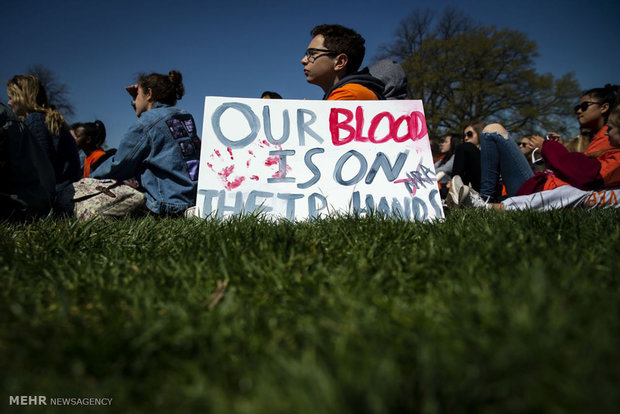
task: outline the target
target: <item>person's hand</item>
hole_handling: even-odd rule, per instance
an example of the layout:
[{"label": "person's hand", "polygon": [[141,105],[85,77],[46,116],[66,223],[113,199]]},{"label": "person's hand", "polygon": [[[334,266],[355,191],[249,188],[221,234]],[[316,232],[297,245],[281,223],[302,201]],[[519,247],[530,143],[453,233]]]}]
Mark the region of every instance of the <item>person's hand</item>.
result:
[{"label": "person's hand", "polygon": [[531,136],[528,142],[528,146],[531,150],[532,151],[537,148],[540,150],[545,140],[544,138],[538,135],[534,135],[532,136]]},{"label": "person's hand", "polygon": [[562,143],[563,142],[563,138],[558,134],[554,132],[548,132],[547,135],[548,139]]},{"label": "person's hand", "polygon": [[138,85],[136,84],[132,85],[131,85],[125,88],[127,92],[131,95],[134,100],[136,99],[138,92]]}]

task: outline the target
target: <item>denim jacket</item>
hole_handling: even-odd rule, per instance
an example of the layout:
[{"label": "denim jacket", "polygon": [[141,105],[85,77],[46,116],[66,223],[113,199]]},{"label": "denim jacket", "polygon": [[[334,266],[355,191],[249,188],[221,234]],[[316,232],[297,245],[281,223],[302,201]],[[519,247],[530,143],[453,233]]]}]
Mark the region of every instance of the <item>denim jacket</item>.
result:
[{"label": "denim jacket", "polygon": [[200,140],[197,135],[196,126],[192,115],[185,111],[158,102],[148,111],[142,113],[135,124],[124,136],[115,155],[102,163],[90,176],[97,178],[110,178],[122,180],[138,177],[145,192],[148,209],[157,214],[177,214],[194,205],[196,200],[200,146]]}]

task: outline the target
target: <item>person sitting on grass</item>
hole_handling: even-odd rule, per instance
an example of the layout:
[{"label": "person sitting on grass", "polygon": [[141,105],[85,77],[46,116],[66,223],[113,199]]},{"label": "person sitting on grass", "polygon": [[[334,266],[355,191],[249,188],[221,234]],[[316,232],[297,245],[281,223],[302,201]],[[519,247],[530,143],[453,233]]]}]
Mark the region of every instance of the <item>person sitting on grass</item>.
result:
[{"label": "person sitting on grass", "polygon": [[[582,127],[599,128],[592,141],[584,153],[568,151],[559,141],[535,137],[541,148],[541,154],[545,161],[548,169],[543,173],[533,173],[515,143],[510,139],[507,131],[499,124],[492,124],[485,127],[482,136],[482,150],[483,173],[480,195],[463,185],[458,190],[459,200],[476,207],[489,207],[487,203],[500,201],[494,192],[499,174],[503,177],[508,197],[531,194],[537,192],[554,189],[568,184],[581,190],[590,190],[611,188],[620,186],[620,142],[616,138],[614,128],[619,122],[620,109],[613,104],[618,101],[618,86],[607,85],[603,88],[597,88],[584,92],[579,102],[575,107],[575,112]],[[608,130],[611,125],[612,134],[608,136]]]},{"label": "person sitting on grass", "polygon": [[[16,75],[7,82],[7,93],[9,97],[8,104],[14,112],[24,123],[53,166],[56,184],[54,192],[58,193],[74,182],[80,180],[81,170],[78,150],[66,124],[65,120],[58,110],[49,104],[46,92],[42,84],[37,77],[30,75]],[[62,210],[61,206],[55,205],[56,209]]]},{"label": "person sitting on grass", "polygon": [[480,147],[480,138],[484,124],[476,121],[470,123],[464,130],[464,142],[456,147],[453,166],[451,174],[452,178],[447,184],[448,192],[446,196],[446,202],[450,205],[458,204],[458,189],[462,188],[464,183],[477,191],[480,191],[481,170]]},{"label": "person sitting on grass", "polygon": [[155,73],[140,76],[137,83],[127,88],[134,101],[133,105],[138,119],[135,125],[131,127],[122,140],[116,153],[105,161],[90,175],[94,178],[108,178],[123,180],[137,177],[146,197],[146,207],[153,213],[160,215],[180,215],[187,209],[195,205],[200,151],[200,140],[197,135],[195,120],[191,114],[175,107],[177,100],[182,98],[184,91],[181,73],[173,70],[167,75]]},{"label": "person sitting on grass", "polygon": [[307,82],[321,87],[325,93],[322,100],[370,100],[385,99],[383,93],[385,86],[382,81],[370,75],[367,68],[357,73],[365,54],[365,39],[354,30],[338,25],[329,25],[325,24],[314,27],[311,32],[312,39],[301,61]]},{"label": "person sitting on grass", "polygon": [[0,220],[23,220],[47,216],[52,208],[52,203],[55,192],[55,178],[52,164],[43,150],[25,125],[9,107],[0,102],[0,178]]},{"label": "person sitting on grass", "polygon": [[458,146],[461,144],[461,138],[458,134],[450,133],[443,137],[440,142],[440,150],[442,158],[434,164],[438,182],[440,185],[440,193],[442,200],[445,199],[448,191],[446,184],[451,180],[454,161],[454,155]]},{"label": "person sitting on grass", "polygon": [[83,151],[86,156],[84,160],[83,175],[86,178],[90,177],[91,172],[95,170],[100,164],[108,158],[114,155],[117,150],[113,149],[106,151],[101,149],[106,137],[106,132],[104,124],[101,121],[97,120],[93,122],[81,123],[72,124],[70,129],[79,150]]}]

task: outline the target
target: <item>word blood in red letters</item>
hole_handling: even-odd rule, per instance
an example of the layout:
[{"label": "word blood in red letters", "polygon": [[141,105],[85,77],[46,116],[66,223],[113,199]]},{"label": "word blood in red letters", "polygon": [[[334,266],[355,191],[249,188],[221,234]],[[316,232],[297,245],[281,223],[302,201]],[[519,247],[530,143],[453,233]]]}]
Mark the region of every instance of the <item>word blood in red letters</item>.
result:
[{"label": "word blood in red letters", "polygon": [[[330,112],[329,121],[329,127],[332,139],[332,143],[337,146],[346,144],[354,140],[359,142],[384,143],[392,139],[396,142],[402,143],[409,139],[415,141],[420,139],[427,135],[427,128],[424,115],[418,111],[414,111],[408,115],[403,115],[397,118],[388,112],[382,112],[374,116],[370,122],[368,129],[367,136],[363,136],[364,124],[364,109],[359,105],[355,110],[355,114],[350,110],[343,108],[332,108]],[[379,126],[382,122],[387,122],[388,130],[387,134],[383,137],[376,137],[375,135]],[[404,122],[406,125],[405,132],[399,137],[399,131]],[[348,135],[341,138],[341,131],[346,131]],[[345,119],[340,121],[338,117],[343,114]],[[355,126],[351,125],[353,120],[355,120]]]}]

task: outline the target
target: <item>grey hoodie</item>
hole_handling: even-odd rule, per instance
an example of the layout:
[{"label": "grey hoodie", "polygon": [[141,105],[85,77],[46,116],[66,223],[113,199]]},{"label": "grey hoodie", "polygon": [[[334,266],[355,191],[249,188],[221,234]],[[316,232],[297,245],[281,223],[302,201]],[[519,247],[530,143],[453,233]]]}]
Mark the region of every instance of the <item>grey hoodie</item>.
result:
[{"label": "grey hoodie", "polygon": [[371,75],[380,80],[385,84],[384,95],[386,100],[403,99],[407,99],[407,77],[401,65],[392,59],[387,58],[379,61],[372,65],[368,68]]}]

